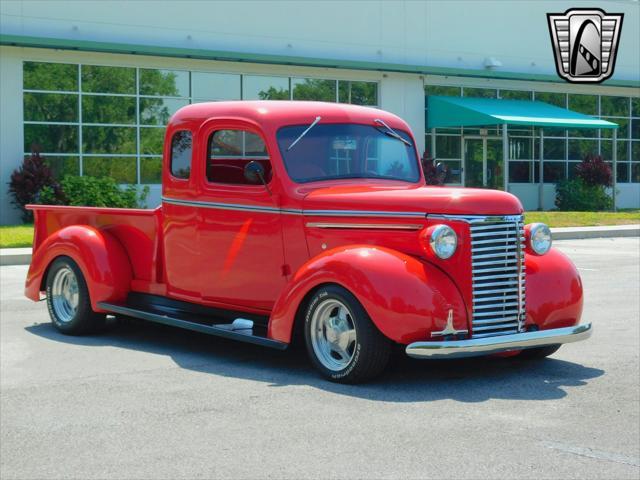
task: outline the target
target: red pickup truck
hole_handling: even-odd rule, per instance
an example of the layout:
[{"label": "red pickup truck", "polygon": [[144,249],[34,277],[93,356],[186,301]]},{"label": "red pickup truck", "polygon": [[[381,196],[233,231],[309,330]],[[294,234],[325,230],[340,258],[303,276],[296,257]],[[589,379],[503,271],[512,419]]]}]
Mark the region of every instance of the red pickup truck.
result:
[{"label": "red pickup truck", "polygon": [[133,317],[279,349],[304,341],[312,363],[330,380],[352,383],[370,379],[386,368],[393,345],[401,345],[414,358],[445,358],[497,354],[547,356],[564,344],[589,337],[592,325],[580,323],[583,301],[582,282],[573,264],[551,245],[550,230],[543,224],[523,225],[522,206],[515,196],[501,191],[426,186],[414,139],[408,125],[395,115],[376,109],[341,104],[266,101],[203,103],[184,107],[173,116],[167,129],[164,147],[161,206],[152,210],[31,205],[36,219],[32,261],[26,282],[26,296],[37,301],[45,296],[53,325],[64,334],[83,334],[101,327],[107,314]]}]

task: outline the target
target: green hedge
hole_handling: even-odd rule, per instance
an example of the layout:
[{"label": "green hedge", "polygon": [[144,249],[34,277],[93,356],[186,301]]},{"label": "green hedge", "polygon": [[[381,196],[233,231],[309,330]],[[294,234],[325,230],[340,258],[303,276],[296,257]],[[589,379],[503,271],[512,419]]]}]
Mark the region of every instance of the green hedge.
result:
[{"label": "green hedge", "polygon": [[66,175],[60,183],[64,198],[57,197],[49,186],[41,189],[38,204],[61,204],[75,206],[90,206],[120,208],[134,208],[143,206],[149,192],[149,187],[145,186],[139,194],[135,185],[130,185],[122,189],[113,178],[108,177],[98,178],[87,176],[76,176]]},{"label": "green hedge", "polygon": [[611,196],[607,194],[604,186],[600,185],[589,185],[579,178],[568,180],[563,180],[557,183],[556,188],[556,205],[559,210],[570,211],[591,211],[610,210],[613,206],[613,201]]}]

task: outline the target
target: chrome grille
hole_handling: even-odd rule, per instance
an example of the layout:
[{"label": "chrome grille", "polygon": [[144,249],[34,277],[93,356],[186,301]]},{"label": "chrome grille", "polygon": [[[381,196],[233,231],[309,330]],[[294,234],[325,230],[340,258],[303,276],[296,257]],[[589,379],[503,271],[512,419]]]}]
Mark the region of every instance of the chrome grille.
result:
[{"label": "chrome grille", "polygon": [[465,218],[470,225],[471,245],[473,308],[472,319],[473,337],[477,338],[522,332],[525,316],[525,277],[524,254],[524,228],[522,216],[508,216],[506,217],[487,217]]}]

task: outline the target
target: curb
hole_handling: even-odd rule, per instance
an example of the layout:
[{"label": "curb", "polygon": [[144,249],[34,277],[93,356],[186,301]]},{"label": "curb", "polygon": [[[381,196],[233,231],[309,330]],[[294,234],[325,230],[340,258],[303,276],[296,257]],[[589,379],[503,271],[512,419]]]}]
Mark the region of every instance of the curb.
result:
[{"label": "curb", "polygon": [[0,249],[0,266],[21,265],[26,265],[30,264],[31,260],[32,248],[6,248],[4,249]]},{"label": "curb", "polygon": [[[554,240],[572,240],[596,238],[640,237],[640,225],[621,225],[617,226],[581,227],[574,227],[552,228],[552,235]],[[0,249],[0,266],[27,265],[31,263],[31,248],[12,248],[8,249]]]},{"label": "curb", "polygon": [[619,225],[615,226],[576,227],[559,227],[551,229],[553,240],[571,240],[595,238],[608,238],[631,237],[640,237],[640,225]]}]

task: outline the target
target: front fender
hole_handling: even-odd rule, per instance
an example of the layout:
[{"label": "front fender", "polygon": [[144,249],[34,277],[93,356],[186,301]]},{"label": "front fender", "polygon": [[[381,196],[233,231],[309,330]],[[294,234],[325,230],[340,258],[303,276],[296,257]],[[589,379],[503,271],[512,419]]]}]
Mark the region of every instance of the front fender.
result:
[{"label": "front fender", "polygon": [[428,339],[432,330],[441,330],[445,328],[449,309],[453,309],[454,327],[458,329],[468,329],[467,313],[461,294],[451,279],[444,273],[433,265],[416,258],[391,249],[366,245],[355,245],[341,247],[324,252],[303,265],[292,278],[276,303],[269,324],[269,336],[274,339],[290,343],[296,315],[299,306],[309,292],[318,286],[329,283],[341,285],[355,295],[367,312],[378,329],[388,338],[399,343],[406,344],[422,339]]},{"label": "front fender", "polygon": [[25,293],[28,298],[36,301],[40,300],[40,294],[44,289],[45,274],[50,264],[59,256],[68,256],[76,262],[81,270],[86,281],[94,311],[104,311],[96,306],[98,302],[121,302],[125,300],[129,291],[132,276],[129,258],[120,242],[107,232],[85,225],[77,225],[64,228],[53,233],[41,244],[33,255],[26,282]]},{"label": "front fender", "polygon": [[557,249],[553,248],[546,254],[541,256],[526,254],[526,298],[527,324],[536,325],[542,330],[573,326],[579,323],[583,308],[583,288],[580,276],[574,265],[568,257]]}]

